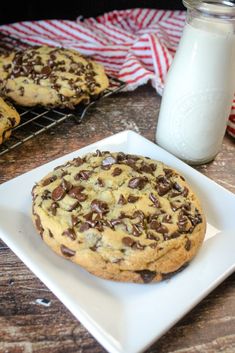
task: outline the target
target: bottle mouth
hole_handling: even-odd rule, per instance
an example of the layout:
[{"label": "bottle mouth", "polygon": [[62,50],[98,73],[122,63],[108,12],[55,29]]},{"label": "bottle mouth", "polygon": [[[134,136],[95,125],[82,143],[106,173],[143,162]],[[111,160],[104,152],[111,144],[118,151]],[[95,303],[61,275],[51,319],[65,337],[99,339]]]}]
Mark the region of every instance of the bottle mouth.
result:
[{"label": "bottle mouth", "polygon": [[186,8],[193,10],[193,9],[201,12],[207,15],[212,15],[220,17],[224,17],[231,18],[235,16],[235,4],[233,1],[225,0],[204,0],[206,1],[200,0],[183,0],[183,3]]}]

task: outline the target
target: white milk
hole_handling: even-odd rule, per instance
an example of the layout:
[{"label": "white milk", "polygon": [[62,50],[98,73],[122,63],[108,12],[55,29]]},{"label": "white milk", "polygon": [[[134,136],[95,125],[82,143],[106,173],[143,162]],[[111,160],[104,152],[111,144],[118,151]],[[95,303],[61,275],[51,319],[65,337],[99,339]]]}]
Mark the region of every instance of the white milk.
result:
[{"label": "white milk", "polygon": [[156,136],[156,140],[158,144],[175,155],[191,164],[199,164],[212,160],[218,152],[221,146],[235,90],[235,38],[232,25],[227,23],[215,23],[210,20],[194,19],[192,24],[186,24],[177,53],[168,74],[160,111]]}]

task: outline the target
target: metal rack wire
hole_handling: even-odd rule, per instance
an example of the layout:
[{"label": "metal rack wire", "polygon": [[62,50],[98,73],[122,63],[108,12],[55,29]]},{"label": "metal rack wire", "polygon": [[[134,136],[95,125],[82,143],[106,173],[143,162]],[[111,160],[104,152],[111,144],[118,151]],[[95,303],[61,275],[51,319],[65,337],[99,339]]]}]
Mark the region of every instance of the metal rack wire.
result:
[{"label": "metal rack wire", "polygon": [[116,93],[125,87],[125,83],[113,77],[109,77],[110,87],[104,91],[102,95],[92,100],[86,105],[80,105],[74,110],[44,109],[46,108],[35,107],[31,108],[17,107],[17,111],[18,111],[21,117],[21,123],[13,129],[10,138],[0,145],[0,156],[10,151],[36,136],[54,127],[63,122],[67,119],[73,118],[76,123],[80,124],[84,118],[87,111],[90,107],[98,102],[104,98]]}]

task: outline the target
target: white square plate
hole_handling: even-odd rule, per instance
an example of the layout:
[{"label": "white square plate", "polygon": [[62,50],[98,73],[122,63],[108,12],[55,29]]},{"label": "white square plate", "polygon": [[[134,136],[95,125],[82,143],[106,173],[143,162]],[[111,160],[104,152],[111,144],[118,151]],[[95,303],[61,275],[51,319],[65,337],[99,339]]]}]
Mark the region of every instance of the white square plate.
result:
[{"label": "white square plate", "polygon": [[[108,351],[114,353],[134,353],[143,351],[163,334],[228,276],[235,270],[235,228],[234,223],[235,195],[226,190],[145,138],[131,131],[124,131],[53,161],[5,183],[0,186],[0,235],[2,239],[18,256],[64,304],[75,316]],[[89,274],[78,266],[54,254],[42,241],[36,232],[31,221],[31,190],[34,184],[55,167],[75,157],[97,149],[116,151],[144,155],[162,161],[183,173],[201,199],[209,223],[205,241],[197,256],[184,271],[180,272],[169,280],[159,283],[145,285],[118,283],[103,280]]]}]

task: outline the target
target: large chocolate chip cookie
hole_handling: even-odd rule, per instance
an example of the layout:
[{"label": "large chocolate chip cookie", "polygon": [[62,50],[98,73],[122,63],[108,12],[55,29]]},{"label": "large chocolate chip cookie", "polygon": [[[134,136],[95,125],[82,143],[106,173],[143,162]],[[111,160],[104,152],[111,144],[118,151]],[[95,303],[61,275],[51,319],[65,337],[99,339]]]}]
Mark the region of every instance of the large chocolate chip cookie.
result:
[{"label": "large chocolate chip cookie", "polygon": [[205,235],[206,223],[204,215],[198,199],[183,177],[177,172],[158,161],[143,157],[134,155],[96,151],[95,153],[76,158],[64,165],[57,168],[36,184],[33,189],[33,221],[43,240],[58,254],[77,263],[95,275],[111,280],[145,283],[161,280],[170,274],[182,268],[194,257],[203,241]]},{"label": "large chocolate chip cookie", "polygon": [[103,67],[99,64],[79,54],[77,51],[60,48],[52,48],[44,46],[40,47],[31,47],[24,50],[12,52],[0,55],[0,89],[3,95],[9,98],[16,103],[23,106],[32,106],[39,105],[51,107],[72,108],[82,101],[87,101],[90,97],[98,95],[108,87],[108,80]]}]

